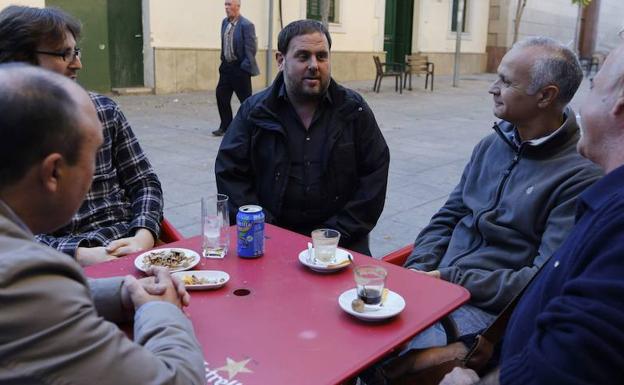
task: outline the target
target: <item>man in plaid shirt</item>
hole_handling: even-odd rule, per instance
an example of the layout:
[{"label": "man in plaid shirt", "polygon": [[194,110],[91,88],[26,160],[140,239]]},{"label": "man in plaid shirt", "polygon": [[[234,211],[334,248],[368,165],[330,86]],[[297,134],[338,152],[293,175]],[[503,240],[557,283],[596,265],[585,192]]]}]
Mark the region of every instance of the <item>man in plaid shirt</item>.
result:
[{"label": "man in plaid shirt", "polygon": [[[163,204],[162,191],[159,181],[118,105],[108,97],[89,93],[103,127],[104,143],[97,154],[96,169],[91,188],[79,210],[67,225],[51,234],[36,235],[38,240],[74,257],[84,266],[112,259],[130,253],[151,248],[159,235]],[[0,12],[0,62],[25,61],[64,75],[75,80],[81,67],[80,51],[75,45],[80,33],[80,22],[56,8],[37,8],[10,6]]]}]

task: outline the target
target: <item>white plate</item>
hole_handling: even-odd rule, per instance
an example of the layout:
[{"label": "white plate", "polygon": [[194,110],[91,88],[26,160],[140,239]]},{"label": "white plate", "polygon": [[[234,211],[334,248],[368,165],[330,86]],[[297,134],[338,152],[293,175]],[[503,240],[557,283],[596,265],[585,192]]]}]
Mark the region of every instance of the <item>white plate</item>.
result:
[{"label": "white plate", "polygon": [[[300,262],[314,271],[324,273],[338,271],[347,267],[351,264],[348,257],[354,258],[351,254],[345,250],[337,248],[336,252],[335,261],[329,264],[321,262],[315,259],[311,261],[309,259],[309,253],[307,249],[300,252],[298,257]],[[314,248],[312,248],[312,255],[314,255]],[[349,261],[349,263],[345,262]]]},{"label": "white plate", "polygon": [[357,312],[352,309],[352,301],[357,298],[356,288],[353,288],[344,292],[339,296],[338,301],[341,308],[346,312],[355,317],[365,321],[378,321],[387,319],[395,316],[402,312],[406,305],[405,301],[401,295],[390,290],[388,292],[386,300],[382,306],[371,306],[365,305],[364,312]]},{"label": "white plate", "polygon": [[200,261],[200,257],[198,253],[192,250],[181,248],[160,248],[143,253],[136,257],[134,263],[136,268],[141,271],[146,272],[149,266],[145,266],[143,262],[143,258],[151,254],[159,252],[179,251],[184,253],[186,257],[192,258],[185,265],[170,269],[170,272],[175,272],[179,271],[188,270],[192,268],[197,265]]},{"label": "white plate", "polygon": [[189,290],[203,290],[216,289],[221,287],[229,281],[230,277],[228,273],[222,271],[210,270],[199,270],[195,271],[183,271],[172,274],[172,275],[177,277],[184,282],[184,277],[189,276],[194,276],[199,279],[204,279],[208,281],[208,282],[200,284],[185,284],[185,287]]}]

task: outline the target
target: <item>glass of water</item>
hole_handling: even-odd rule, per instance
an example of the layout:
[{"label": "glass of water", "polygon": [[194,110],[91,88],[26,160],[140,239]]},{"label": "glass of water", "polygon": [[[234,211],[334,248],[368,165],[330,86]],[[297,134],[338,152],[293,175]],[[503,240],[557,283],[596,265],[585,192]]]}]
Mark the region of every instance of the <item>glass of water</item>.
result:
[{"label": "glass of water", "polygon": [[223,258],[227,253],[229,245],[229,223],[228,196],[223,194],[216,194],[201,198],[201,233],[203,237],[202,248],[202,253],[204,257],[211,258]]},{"label": "glass of water", "polygon": [[330,263],[335,261],[336,250],[340,239],[340,234],[338,231],[331,229],[319,229],[312,231],[311,235],[314,248],[314,256],[319,262],[326,263]]}]

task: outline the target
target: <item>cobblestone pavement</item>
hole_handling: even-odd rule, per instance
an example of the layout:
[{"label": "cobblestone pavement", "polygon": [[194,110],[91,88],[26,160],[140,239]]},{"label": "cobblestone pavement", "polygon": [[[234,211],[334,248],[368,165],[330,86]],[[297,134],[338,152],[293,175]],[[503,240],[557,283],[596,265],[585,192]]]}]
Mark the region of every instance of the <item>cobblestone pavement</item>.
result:
[{"label": "cobblestone pavement", "polygon": [[[424,78],[414,78],[414,90],[396,94],[391,81],[386,80],[378,94],[371,91],[373,81],[344,83],[362,94],[372,108],[390,149],[391,159],[388,189],[384,211],[376,227],[371,234],[371,249],[374,257],[380,257],[393,250],[413,242],[416,236],[446,199],[449,193],[455,186],[474,145],[484,136],[490,133],[495,118],[492,114],[492,101],[487,89],[496,76],[492,74],[462,76],[459,89],[451,87],[451,77],[437,77],[434,92],[424,91]],[[195,92],[181,94],[116,97],[162,181],[165,197],[165,216],[186,236],[198,235],[200,231],[200,196],[215,193],[214,162],[221,138],[211,136],[211,131],[217,128],[219,121],[214,92]],[[572,106],[578,106],[579,97],[588,88],[585,81]]]}]

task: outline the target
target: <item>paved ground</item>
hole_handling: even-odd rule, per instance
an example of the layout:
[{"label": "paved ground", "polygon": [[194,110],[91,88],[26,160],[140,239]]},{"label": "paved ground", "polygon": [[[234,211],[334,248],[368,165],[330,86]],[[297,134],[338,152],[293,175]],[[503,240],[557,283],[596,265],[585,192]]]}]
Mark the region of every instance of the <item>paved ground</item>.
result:
[{"label": "paved ground", "polygon": [[[371,92],[372,81],[346,83],[348,87],[355,89],[363,95],[373,110],[390,149],[391,159],[388,191],[384,211],[371,236],[371,249],[375,257],[380,257],[393,250],[410,243],[444,202],[457,181],[474,145],[485,135],[491,132],[492,124],[495,120],[491,112],[492,101],[486,90],[495,77],[492,73],[462,77],[459,88],[451,87],[451,77],[437,77],[434,92],[423,91],[424,79],[414,78],[415,90],[397,94],[387,79],[379,94]],[[219,120],[213,91],[183,94],[115,97],[122,107],[162,181],[165,197],[165,215],[186,237],[199,234],[200,196],[215,193],[214,161],[221,139],[212,136],[210,132],[218,126]],[[588,85],[583,84],[581,95]]]}]

